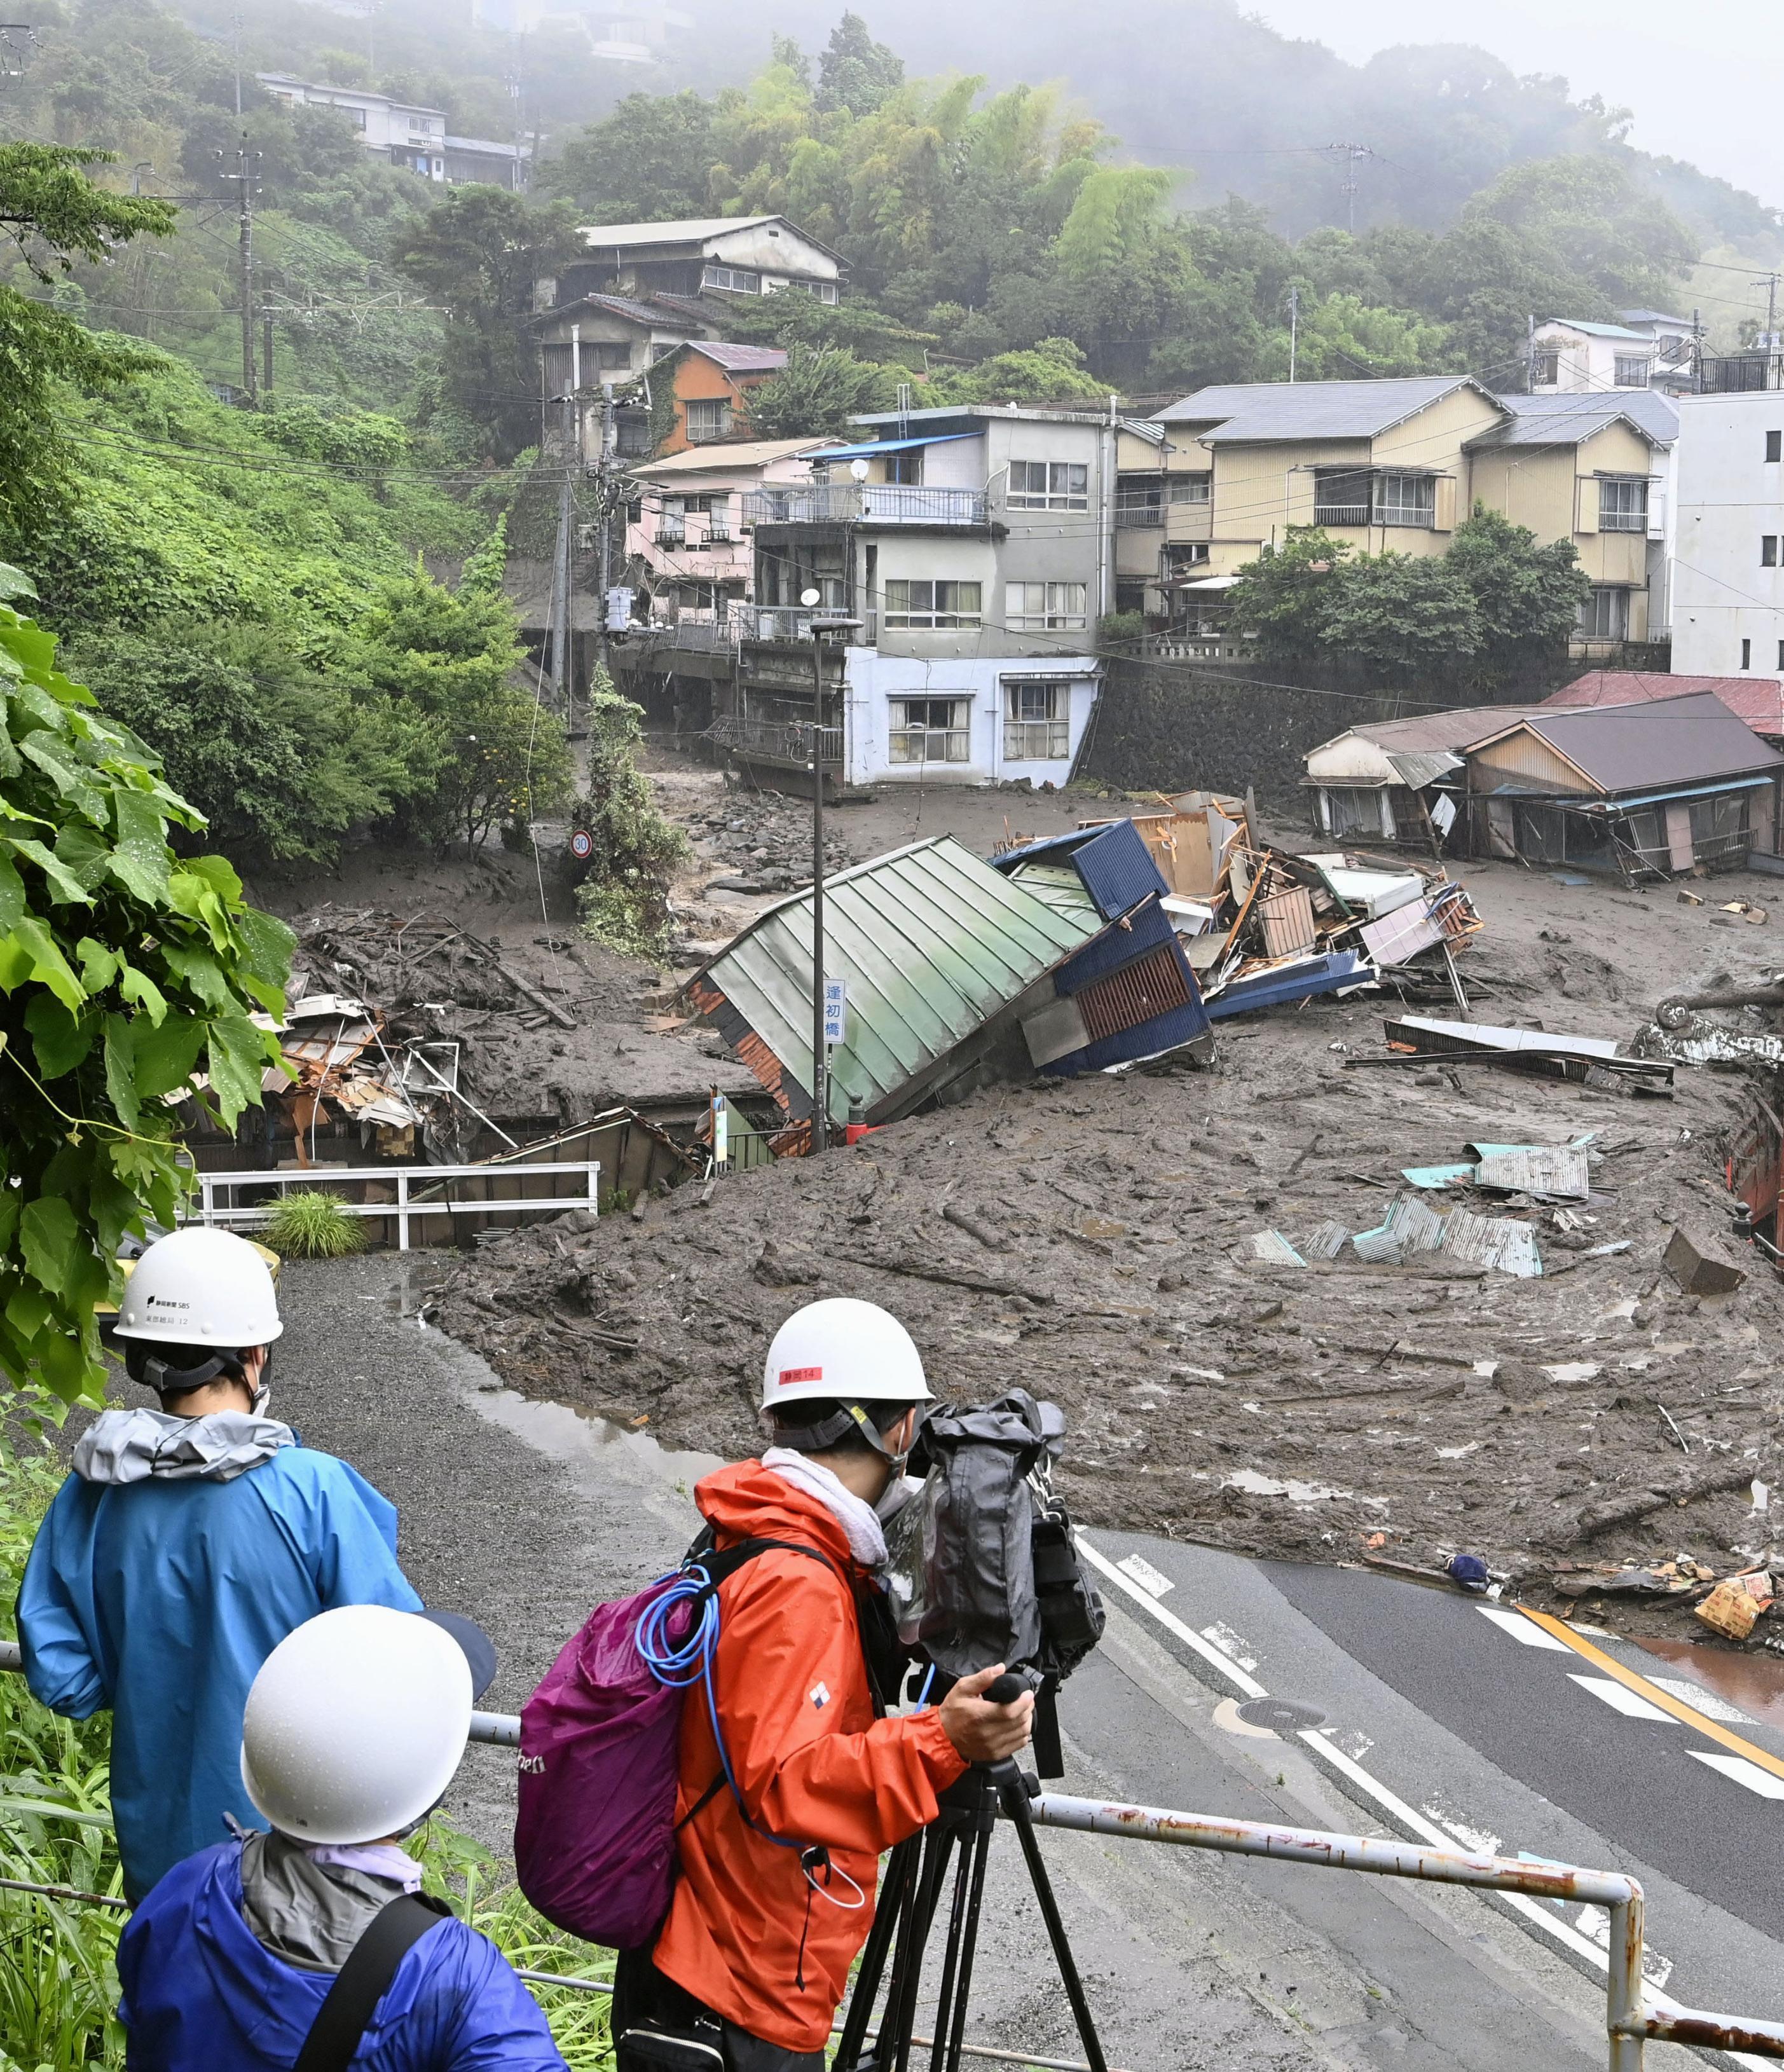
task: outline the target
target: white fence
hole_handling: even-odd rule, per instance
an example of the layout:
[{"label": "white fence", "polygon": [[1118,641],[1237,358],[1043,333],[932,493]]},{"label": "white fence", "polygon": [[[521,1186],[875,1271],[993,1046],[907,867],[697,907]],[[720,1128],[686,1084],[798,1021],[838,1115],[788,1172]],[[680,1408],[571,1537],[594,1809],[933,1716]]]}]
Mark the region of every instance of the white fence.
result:
[{"label": "white fence", "polygon": [[[410,1249],[410,1225],[413,1219],[444,1215],[555,1212],[582,1207],[596,1212],[599,1161],[565,1161],[543,1163],[441,1165],[294,1167],[249,1172],[201,1172],[196,1174],[201,1196],[196,1219],[205,1225],[230,1229],[251,1228],[266,1221],[272,1204],[239,1205],[224,1198],[242,1189],[277,1187],[280,1192],[371,1183],[394,1186],[394,1198],[346,1204],[343,1213],[362,1219],[388,1218],[397,1222],[400,1250]],[[487,1194],[435,1198],[427,1193],[418,1199],[411,1190],[430,1190],[447,1182],[474,1178],[485,1183],[565,1174],[578,1176],[578,1191],[548,1196]]]}]

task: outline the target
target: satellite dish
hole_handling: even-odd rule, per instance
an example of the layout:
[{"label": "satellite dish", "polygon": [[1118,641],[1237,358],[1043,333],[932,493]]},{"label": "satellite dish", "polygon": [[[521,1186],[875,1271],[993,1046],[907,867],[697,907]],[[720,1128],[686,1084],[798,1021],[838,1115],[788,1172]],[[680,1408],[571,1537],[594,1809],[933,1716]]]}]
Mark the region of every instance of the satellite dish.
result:
[{"label": "satellite dish", "polygon": [[816,608],[821,602],[821,592],[816,587],[808,587],[801,593],[800,602],[802,606],[808,608]]},{"label": "satellite dish", "polygon": [[869,463],[864,458],[857,458],[850,463],[850,475],[857,483],[863,483],[867,479],[869,473]]}]

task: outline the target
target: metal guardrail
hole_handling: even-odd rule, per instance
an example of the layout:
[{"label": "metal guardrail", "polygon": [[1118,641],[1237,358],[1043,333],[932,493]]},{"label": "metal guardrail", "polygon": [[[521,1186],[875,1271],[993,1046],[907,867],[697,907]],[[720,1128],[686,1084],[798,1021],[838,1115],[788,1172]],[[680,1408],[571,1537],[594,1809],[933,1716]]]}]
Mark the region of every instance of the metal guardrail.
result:
[{"label": "metal guardrail", "polygon": [[[197,1219],[208,1226],[232,1229],[253,1227],[266,1219],[269,1207],[220,1205],[217,1197],[242,1188],[277,1186],[282,1195],[293,1186],[332,1188],[340,1182],[395,1183],[394,1201],[343,1204],[343,1213],[360,1219],[392,1217],[398,1223],[400,1251],[410,1249],[409,1223],[414,1218],[471,1213],[499,1215],[584,1208],[597,1211],[599,1161],[563,1161],[492,1167],[490,1164],[292,1168],[247,1172],[202,1172],[197,1174],[201,1198]],[[412,1184],[425,1188],[472,1176],[487,1180],[494,1172],[505,1178],[576,1174],[583,1178],[584,1190],[573,1195],[416,1199],[410,1192]]]},{"label": "metal guardrail", "polygon": [[[1643,1986],[1644,1897],[1639,1881],[1622,1873],[1422,1847],[1382,1839],[1209,1817],[1171,1810],[1044,1793],[1031,1802],[1031,1819],[1039,1827],[1304,1864],[1307,1865],[1605,1906],[1610,1914],[1605,2019],[1609,2072],[1642,2072],[1647,2038],[1784,2061],[1784,2023],[1727,2016],[1667,2002],[1650,2007]],[[519,1747],[519,1716],[474,1712],[468,1738],[489,1746]],[[23,1669],[18,1644],[0,1641],[0,1671]],[[1023,2063],[1045,2062],[1024,2055]]]}]

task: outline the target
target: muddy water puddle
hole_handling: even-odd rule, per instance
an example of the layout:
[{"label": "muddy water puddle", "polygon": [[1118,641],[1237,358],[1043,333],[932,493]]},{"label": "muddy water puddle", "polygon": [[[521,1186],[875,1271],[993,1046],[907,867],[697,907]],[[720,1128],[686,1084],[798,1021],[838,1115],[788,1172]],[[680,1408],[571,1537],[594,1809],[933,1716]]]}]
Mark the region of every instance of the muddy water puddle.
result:
[{"label": "muddy water puddle", "polygon": [[1644,1651],[1661,1659],[1675,1675],[1685,1676],[1757,1720],[1784,1730],[1784,1661],[1775,1656],[1741,1654],[1682,1639],[1646,1637],[1636,1643]]}]

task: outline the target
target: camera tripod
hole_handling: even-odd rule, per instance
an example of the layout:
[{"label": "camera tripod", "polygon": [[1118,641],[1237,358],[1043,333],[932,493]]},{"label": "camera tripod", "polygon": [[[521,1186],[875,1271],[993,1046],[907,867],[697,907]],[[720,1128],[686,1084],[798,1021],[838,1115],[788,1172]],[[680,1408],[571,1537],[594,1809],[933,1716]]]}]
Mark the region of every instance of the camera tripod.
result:
[{"label": "camera tripod", "polygon": [[[956,1852],[930,2072],[960,2072],[990,1840],[1000,1805],[1014,1826],[1091,2071],[1106,2072],[1106,2063],[1036,1836],[1029,1805],[1030,1780],[1009,1760],[973,1766],[941,1796],[936,1821],[893,1849],[832,2072],[908,2072],[919,1985],[924,1953],[950,1861]],[[890,1954],[892,1961],[884,2016],[877,2037],[869,2044],[865,2034]]]}]

